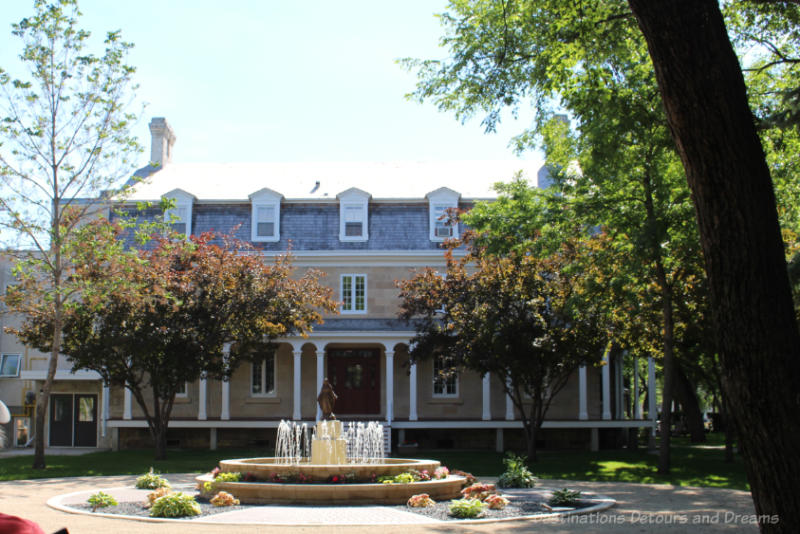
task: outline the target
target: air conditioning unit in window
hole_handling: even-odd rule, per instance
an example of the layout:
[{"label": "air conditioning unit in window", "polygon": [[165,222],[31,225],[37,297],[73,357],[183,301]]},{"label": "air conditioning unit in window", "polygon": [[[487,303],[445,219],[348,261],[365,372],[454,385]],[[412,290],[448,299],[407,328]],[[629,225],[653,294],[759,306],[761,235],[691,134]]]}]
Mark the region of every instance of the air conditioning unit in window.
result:
[{"label": "air conditioning unit in window", "polygon": [[438,226],[435,229],[435,236],[438,237],[444,238],[451,237],[452,235],[452,228],[448,227]]}]

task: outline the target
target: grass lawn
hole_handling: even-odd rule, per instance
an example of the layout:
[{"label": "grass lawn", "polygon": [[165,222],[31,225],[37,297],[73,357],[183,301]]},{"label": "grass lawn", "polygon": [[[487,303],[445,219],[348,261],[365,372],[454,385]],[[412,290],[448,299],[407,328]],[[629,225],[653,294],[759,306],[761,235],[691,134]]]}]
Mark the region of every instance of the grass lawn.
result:
[{"label": "grass lawn", "polygon": [[[690,445],[686,439],[677,438],[673,440],[672,455],[672,473],[668,476],[661,476],[656,473],[657,456],[646,451],[606,450],[595,453],[584,451],[540,451],[538,462],[530,464],[531,471],[539,478],[599,481],[616,481],[718,487],[748,490],[742,460],[737,456],[732,464],[725,463],[723,449],[707,447],[719,444],[719,437],[711,435],[709,443],[700,446]],[[8,480],[99,475],[142,474],[152,466],[157,473],[204,472],[211,470],[220,459],[271,455],[271,451],[261,449],[212,451],[199,449],[169,450],[167,460],[154,462],[152,449],[93,453],[80,456],[47,456],[47,470],[31,470],[32,456],[0,457],[0,480]],[[451,468],[472,472],[477,476],[497,476],[503,471],[502,454],[489,451],[422,450],[414,452],[413,457],[436,459]]]}]

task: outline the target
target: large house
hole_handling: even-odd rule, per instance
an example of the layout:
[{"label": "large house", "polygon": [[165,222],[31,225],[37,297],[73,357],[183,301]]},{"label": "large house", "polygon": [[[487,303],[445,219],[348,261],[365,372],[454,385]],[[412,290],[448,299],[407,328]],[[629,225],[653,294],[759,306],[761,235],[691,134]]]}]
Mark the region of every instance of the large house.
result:
[{"label": "large house", "polygon": [[[176,200],[171,214],[178,230],[190,235],[206,231],[230,232],[252,243],[267,261],[291,248],[296,268],[318,267],[340,302],[338,314],[329,316],[306,338],[283,338],[275,355],[237,369],[229,382],[203,380],[188,384],[176,400],[168,439],[170,445],[187,447],[274,446],[275,430],[281,420],[312,422],[319,417],[316,398],[324,377],[328,377],[339,396],[335,413],[342,420],[380,420],[391,434],[391,444],[418,443],[420,447],[497,448],[522,447],[521,422],[497,378],[463,371],[447,379],[438,378],[437,360],[408,366],[408,345],[415,332],[397,317],[399,303],[395,280],[411,277],[415,268],[444,268],[443,241],[459,235],[463,228],[446,224],[440,216],[449,208],[469,209],[476,201],[494,199],[493,183],[510,179],[520,169],[530,181],[547,179],[543,167],[523,161],[356,163],[176,164],[171,162],[175,133],[162,117],[151,121],[151,164],[137,172],[139,182],[128,202]],[[49,409],[46,442],[49,446],[122,448],[147,446],[150,441],[143,415],[127,390],[105,387],[94,372],[71,372],[67,361],[60,361],[49,407],[35,407],[34,395],[45,376],[47,356],[22,346],[13,336],[3,335],[0,344],[0,397],[11,409],[14,418],[8,429],[11,446],[23,446],[31,438],[33,410]],[[629,409],[622,375],[624,354],[610,353],[602,367],[580,368],[550,406],[542,438],[544,446],[597,448],[617,444],[622,429],[654,426],[654,420],[642,418],[639,405]],[[652,360],[648,384],[655,384]],[[9,283],[9,268],[5,268],[2,283]]]}]

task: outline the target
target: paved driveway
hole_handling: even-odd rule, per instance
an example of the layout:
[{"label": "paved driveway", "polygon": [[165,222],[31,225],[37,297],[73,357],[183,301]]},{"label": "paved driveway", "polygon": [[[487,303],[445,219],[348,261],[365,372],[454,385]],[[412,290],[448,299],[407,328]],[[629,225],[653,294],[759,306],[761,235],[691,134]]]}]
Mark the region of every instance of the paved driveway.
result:
[{"label": "paved driveway", "polygon": [[[547,486],[567,486],[606,495],[617,500],[617,506],[603,513],[549,522],[539,521],[514,521],[476,525],[445,524],[441,525],[365,526],[324,526],[325,533],[374,534],[379,527],[381,534],[451,533],[484,533],[501,534],[514,532],[577,533],[595,532],[620,534],[650,532],[675,534],[687,532],[694,534],[744,532],[759,532],[752,522],[755,513],[749,493],[734,490],[614,483],[547,481]],[[301,527],[258,525],[196,525],[100,518],[67,513],[48,508],[45,503],[50,498],[62,494],[98,488],[133,485],[135,476],[111,476],[0,482],[0,511],[24,517],[38,522],[46,532],[53,532],[66,526],[71,534],[134,533],[246,533],[308,533],[321,531],[320,527]],[[170,482],[179,483],[192,481],[194,475],[169,475]]]}]

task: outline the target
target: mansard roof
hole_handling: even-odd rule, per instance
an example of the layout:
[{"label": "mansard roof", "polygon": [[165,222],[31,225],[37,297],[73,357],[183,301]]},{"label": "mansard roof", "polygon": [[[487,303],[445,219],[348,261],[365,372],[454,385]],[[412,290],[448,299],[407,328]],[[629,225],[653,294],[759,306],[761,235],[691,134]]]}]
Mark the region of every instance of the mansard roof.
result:
[{"label": "mansard roof", "polygon": [[494,199],[497,195],[492,187],[495,182],[509,182],[520,169],[532,185],[536,185],[542,162],[538,160],[475,160],[470,161],[344,162],[289,162],[216,164],[212,163],[170,163],[155,169],[149,167],[136,174],[147,177],[134,186],[130,201],[157,200],[168,192],[179,189],[194,195],[199,202],[216,201],[247,201],[252,192],[267,188],[283,196],[287,201],[337,202],[337,195],[353,187],[369,193],[373,201],[426,200],[426,195],[439,188],[446,188],[460,194],[462,200]]}]

